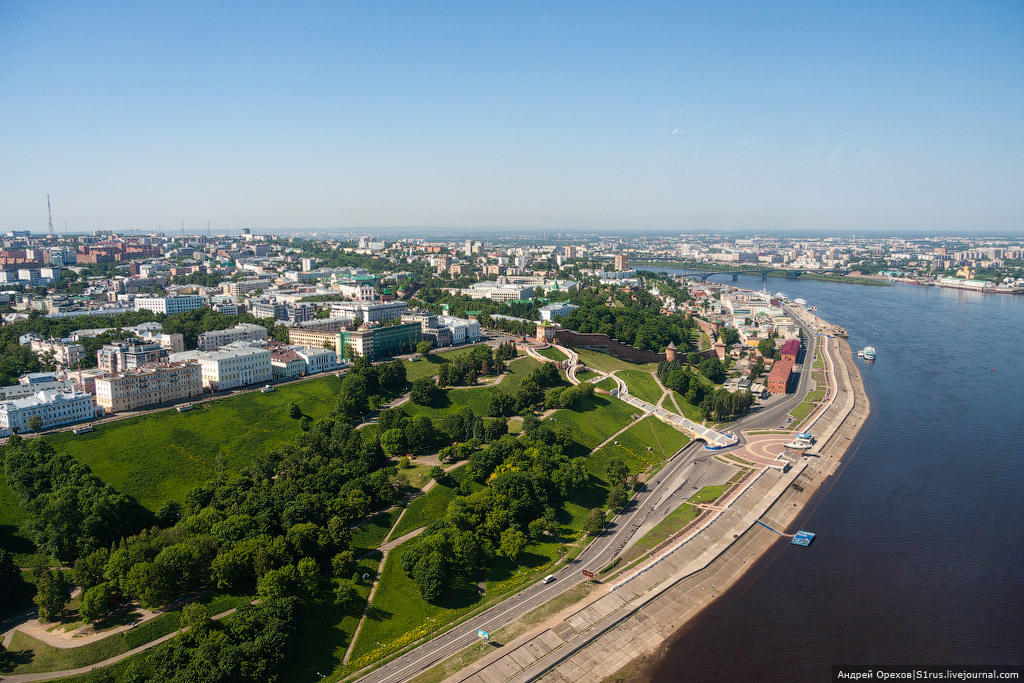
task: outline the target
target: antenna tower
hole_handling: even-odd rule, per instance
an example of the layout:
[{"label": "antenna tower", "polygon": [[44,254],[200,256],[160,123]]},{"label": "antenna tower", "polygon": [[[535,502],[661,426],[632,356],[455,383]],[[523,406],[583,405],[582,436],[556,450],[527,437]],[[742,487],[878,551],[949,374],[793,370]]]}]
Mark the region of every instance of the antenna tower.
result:
[{"label": "antenna tower", "polygon": [[52,239],[54,235],[54,231],[52,217],[52,210],[51,206],[50,197],[47,193],[48,215],[48,233],[50,238]]}]

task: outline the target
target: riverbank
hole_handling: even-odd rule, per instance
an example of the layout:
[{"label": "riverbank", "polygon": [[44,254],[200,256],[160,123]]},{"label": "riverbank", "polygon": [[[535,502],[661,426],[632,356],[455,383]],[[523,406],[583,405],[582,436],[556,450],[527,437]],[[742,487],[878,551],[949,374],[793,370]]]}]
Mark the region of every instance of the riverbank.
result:
[{"label": "riverbank", "polygon": [[[449,681],[528,680],[634,680],[650,668],[648,658],[656,662],[659,649],[676,637],[685,624],[740,578],[749,566],[781,538],[757,523],[759,519],[781,530],[791,523],[822,484],[834,473],[850,444],[869,414],[869,406],[847,342],[820,336],[826,345],[836,383],[835,399],[817,419],[815,432],[823,435],[817,456],[805,456],[788,472],[767,468],[730,506],[659,557],[605,585],[592,598],[569,609],[543,625],[454,676]],[[808,313],[804,314],[819,326],[827,324]]]},{"label": "riverbank", "polygon": [[[659,262],[642,261],[632,264],[636,269],[641,270],[648,268],[665,268],[685,270],[711,271],[723,273],[749,273],[760,267],[756,264],[748,268],[739,266],[733,267],[714,264],[669,261]],[[841,283],[888,287],[893,285],[888,278],[852,275],[848,276],[823,273],[801,272],[799,278]],[[792,275],[784,270],[768,270],[768,277],[788,279],[793,279]]]}]

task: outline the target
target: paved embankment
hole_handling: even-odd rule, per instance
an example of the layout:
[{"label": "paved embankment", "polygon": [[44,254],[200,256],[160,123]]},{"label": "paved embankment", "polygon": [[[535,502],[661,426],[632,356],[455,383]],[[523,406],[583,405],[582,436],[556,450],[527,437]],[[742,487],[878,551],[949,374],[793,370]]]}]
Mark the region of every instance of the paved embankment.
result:
[{"label": "paved embankment", "polygon": [[816,489],[836,471],[841,459],[869,414],[869,405],[847,344],[839,340],[829,340],[823,351],[829,355],[837,388],[829,407],[816,418],[815,430],[820,436],[818,457],[806,456],[787,473],[767,469],[733,503],[694,534],[669,549],[655,561],[623,575],[583,603],[575,605],[448,680],[483,682],[543,680],[550,681],[602,681],[630,663],[653,654],[685,623],[741,577],[746,568],[781,538],[755,522],[760,519],[777,529],[784,529],[794,520]]}]

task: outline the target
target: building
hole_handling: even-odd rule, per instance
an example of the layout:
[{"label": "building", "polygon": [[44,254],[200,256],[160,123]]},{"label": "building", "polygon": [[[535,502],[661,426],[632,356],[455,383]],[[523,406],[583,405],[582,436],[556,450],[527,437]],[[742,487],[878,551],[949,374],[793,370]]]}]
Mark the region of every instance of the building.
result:
[{"label": "building", "polygon": [[254,342],[235,342],[215,351],[188,351],[171,355],[170,360],[174,362],[194,361],[201,366],[203,387],[215,391],[225,390],[248,385],[266,383],[272,379],[271,353],[264,343]]},{"label": "building", "polygon": [[544,306],[539,309],[540,316],[542,321],[552,321],[556,318],[568,315],[579,306],[566,302],[556,302]]},{"label": "building", "polygon": [[103,345],[97,352],[97,367],[107,373],[116,373],[165,362],[169,355],[168,350],[159,344],[151,342],[145,342],[140,339],[130,338],[124,340]]},{"label": "building", "polygon": [[305,367],[304,370],[307,375],[338,370],[342,367],[338,360],[335,350],[329,349],[310,347],[298,347],[294,349],[299,358],[303,359]]},{"label": "building", "polygon": [[221,282],[220,286],[223,294],[232,295],[243,295],[258,289],[263,289],[268,288],[271,282],[267,279],[252,278],[236,281],[229,281]]},{"label": "building", "polygon": [[22,398],[34,395],[43,390],[52,391],[71,391],[75,388],[72,381],[65,373],[42,372],[25,374],[18,378],[18,383],[11,386],[0,387],[0,400],[8,400]]},{"label": "building", "polygon": [[342,331],[338,333],[338,345],[339,355],[345,359],[360,356],[366,356],[374,360],[391,355],[413,352],[417,343],[423,339],[421,323],[412,322],[382,327],[373,327],[352,331]]},{"label": "building", "polygon": [[306,363],[304,358],[298,355],[293,348],[285,347],[276,347],[271,350],[271,357],[272,375],[275,380],[279,380],[290,379],[301,376],[305,373]]},{"label": "building", "polygon": [[267,330],[264,326],[250,323],[240,323],[234,327],[222,330],[204,332],[198,336],[198,350],[203,351],[212,351],[231,343],[242,341],[265,341],[268,337]]},{"label": "building", "polygon": [[108,412],[123,412],[197,396],[203,393],[201,368],[197,363],[185,362],[165,364],[129,370],[95,379],[95,389],[96,403]]},{"label": "building", "polygon": [[359,319],[366,323],[377,323],[400,319],[402,315],[408,312],[408,303],[400,301],[385,302],[367,301],[352,301],[350,302],[334,302],[330,303],[331,317],[347,319]]},{"label": "building", "polygon": [[156,313],[171,315],[185,312],[205,307],[206,301],[205,297],[196,295],[182,295],[180,296],[154,297],[137,297],[134,302],[136,311],[149,310]]},{"label": "building", "polygon": [[42,421],[41,429],[45,429],[90,420],[96,416],[96,409],[91,395],[81,392],[72,391],[40,390],[39,392],[26,397],[0,402],[0,436],[31,431],[30,421],[37,415]]},{"label": "building", "polygon": [[624,254],[614,254],[614,267],[615,271],[628,271],[628,257]]},{"label": "building", "polygon": [[66,369],[76,366],[81,363],[85,356],[84,346],[73,342],[69,339],[51,339],[47,340],[33,339],[30,343],[30,349],[40,356],[48,354],[52,355],[54,362]]},{"label": "building", "polygon": [[790,339],[783,344],[781,348],[781,359],[795,364],[801,348],[801,343],[799,339]]},{"label": "building", "polygon": [[451,289],[452,294],[461,295],[476,299],[486,298],[496,302],[527,300],[532,299],[534,294],[534,286],[508,283],[486,282],[478,282],[465,289]]},{"label": "building", "polygon": [[338,352],[338,332],[341,328],[334,330],[308,329],[303,327],[291,327],[289,330],[289,344],[317,348],[331,348]]},{"label": "building", "polygon": [[773,394],[785,394],[788,390],[794,364],[791,361],[781,360],[774,364],[773,368],[769,374],[766,382],[768,391]]},{"label": "building", "polygon": [[479,322],[474,319],[464,319],[451,316],[441,315],[437,317],[437,326],[440,328],[446,328],[449,330],[450,344],[455,345],[477,342],[481,340],[481,335]]}]

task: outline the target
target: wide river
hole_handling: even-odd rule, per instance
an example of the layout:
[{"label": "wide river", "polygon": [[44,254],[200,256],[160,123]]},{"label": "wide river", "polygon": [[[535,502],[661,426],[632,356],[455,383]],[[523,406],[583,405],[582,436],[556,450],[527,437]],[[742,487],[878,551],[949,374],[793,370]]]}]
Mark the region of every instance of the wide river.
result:
[{"label": "wide river", "polygon": [[[780,539],[734,587],[683,629],[651,677],[657,683],[681,681],[830,681],[832,664],[1021,664],[1024,658],[1024,297],[899,284],[890,288],[769,277],[768,288],[816,306],[818,315],[847,329],[853,350],[872,344],[879,354],[873,365],[857,359],[873,412],[836,476],[821,488],[795,525],[818,534],[811,548],[800,548]],[[738,286],[761,290],[761,277],[740,276]],[[712,279],[729,284],[727,274]]]}]

